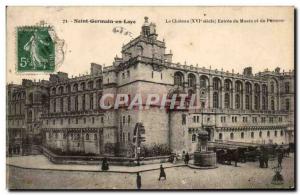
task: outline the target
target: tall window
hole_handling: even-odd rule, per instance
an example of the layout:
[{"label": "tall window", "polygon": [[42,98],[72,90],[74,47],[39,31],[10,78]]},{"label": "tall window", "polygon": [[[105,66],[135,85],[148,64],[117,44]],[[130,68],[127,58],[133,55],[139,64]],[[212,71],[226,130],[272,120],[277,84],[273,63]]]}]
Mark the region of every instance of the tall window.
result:
[{"label": "tall window", "polygon": [[218,92],[214,92],[213,95],[213,108],[219,108],[219,97]]},{"label": "tall window", "polygon": [[85,94],[83,94],[82,97],[82,110],[85,110],[85,102],[86,104],[85,98]]},{"label": "tall window", "polygon": [[271,87],[270,91],[271,89],[271,93],[274,93],[274,83],[273,80],[270,84],[270,89]]},{"label": "tall window", "polygon": [[93,81],[89,81],[88,83],[88,87],[91,91],[93,88]]},{"label": "tall window", "polygon": [[[96,80],[96,87],[97,89],[101,89],[102,87],[102,81],[103,80],[100,79]],[[109,84],[109,79],[108,82]]]},{"label": "tall window", "polygon": [[59,88],[59,94],[63,94],[63,87],[61,85]]},{"label": "tall window", "polygon": [[268,109],[267,106],[268,103],[267,99],[268,95],[267,91],[267,87],[268,86],[264,85],[262,87],[262,108],[263,110],[267,110]]},{"label": "tall window", "polygon": [[93,109],[93,102],[94,98],[93,100],[93,94],[90,94],[90,109]]},{"label": "tall window", "polygon": [[289,82],[285,82],[285,93],[289,93],[290,89],[290,83]]},{"label": "tall window", "polygon": [[215,90],[219,90],[220,86],[220,80],[218,78],[214,78],[213,81],[213,89]]},{"label": "tall window", "polygon": [[249,111],[250,107],[250,99],[249,95],[246,95],[245,100],[245,105],[246,109],[248,109]]},{"label": "tall window", "polygon": [[274,99],[271,99],[271,110],[274,111],[275,110],[275,106]]},{"label": "tall window", "polygon": [[71,86],[69,85],[67,85],[66,88],[67,93],[70,93],[71,91]]},{"label": "tall window", "polygon": [[208,78],[205,76],[201,76],[200,79],[200,88],[207,88]]},{"label": "tall window", "polygon": [[183,82],[184,78],[183,74],[180,72],[176,72],[174,76],[174,85],[181,86],[183,86]]},{"label": "tall window", "polygon": [[241,132],[241,139],[244,139],[244,132]]},{"label": "tall window", "polygon": [[53,109],[55,113],[56,111],[56,99],[53,99]]},{"label": "tall window", "polygon": [[286,111],[289,111],[290,109],[290,100],[288,99],[285,100],[285,105]]},{"label": "tall window", "polygon": [[192,142],[195,142],[196,140],[196,134],[193,134],[192,137]]},{"label": "tall window", "polygon": [[225,108],[229,108],[230,106],[230,96],[227,92],[225,95]]},{"label": "tall window", "polygon": [[78,84],[74,84],[73,87],[73,92],[77,92],[78,90]]},{"label": "tall window", "polygon": [[75,96],[75,111],[78,111],[78,96]]},{"label": "tall window", "polygon": [[80,87],[82,91],[85,90],[85,83],[83,81],[80,85]]},{"label": "tall window", "polygon": [[60,111],[63,112],[64,112],[64,107],[63,98],[61,96],[60,101]]},{"label": "tall window", "polygon": [[72,110],[71,109],[71,97],[69,95],[67,100],[68,102],[68,111]]},{"label": "tall window", "polygon": [[234,138],[234,134],[232,133],[230,133],[230,139],[233,140]]},{"label": "tall window", "polygon": [[219,133],[219,140],[222,140],[223,138],[223,134],[221,133]]},{"label": "tall window", "polygon": [[240,109],[241,106],[240,101],[240,95],[238,94],[236,94],[235,102],[236,104],[235,103],[236,109]]},{"label": "tall window", "polygon": [[189,74],[188,77],[188,87],[195,87],[196,83],[196,78],[194,74]]}]

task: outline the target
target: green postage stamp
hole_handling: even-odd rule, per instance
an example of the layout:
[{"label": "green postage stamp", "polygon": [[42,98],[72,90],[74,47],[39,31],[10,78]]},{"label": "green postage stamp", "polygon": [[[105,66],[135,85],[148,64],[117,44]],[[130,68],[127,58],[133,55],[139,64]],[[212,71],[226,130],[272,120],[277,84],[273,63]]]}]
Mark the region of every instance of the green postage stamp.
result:
[{"label": "green postage stamp", "polygon": [[26,26],[17,28],[17,72],[54,72],[57,64],[62,63],[64,53],[62,49],[63,45],[64,45],[63,41],[58,39],[54,31],[53,27],[49,26],[41,25],[35,26]]}]

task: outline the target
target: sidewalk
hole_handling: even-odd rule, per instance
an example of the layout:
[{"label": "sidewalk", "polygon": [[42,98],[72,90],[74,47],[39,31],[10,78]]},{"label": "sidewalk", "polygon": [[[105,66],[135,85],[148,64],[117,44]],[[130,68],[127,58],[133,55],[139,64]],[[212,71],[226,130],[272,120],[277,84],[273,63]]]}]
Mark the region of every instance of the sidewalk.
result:
[{"label": "sidewalk", "polygon": [[[65,164],[54,164],[48,160],[45,156],[41,155],[36,155],[32,156],[25,156],[7,157],[6,165],[29,169],[51,170],[72,171],[81,171],[98,172],[102,172],[101,167],[99,161],[99,165],[87,165]],[[157,170],[160,168],[160,164],[147,164],[149,165],[144,165],[131,167],[127,166],[122,166],[110,165],[109,170],[104,172],[108,172],[129,173],[145,172],[148,171]],[[163,167],[166,168],[185,166],[183,162],[180,162],[175,164],[169,163],[162,163]]]}]

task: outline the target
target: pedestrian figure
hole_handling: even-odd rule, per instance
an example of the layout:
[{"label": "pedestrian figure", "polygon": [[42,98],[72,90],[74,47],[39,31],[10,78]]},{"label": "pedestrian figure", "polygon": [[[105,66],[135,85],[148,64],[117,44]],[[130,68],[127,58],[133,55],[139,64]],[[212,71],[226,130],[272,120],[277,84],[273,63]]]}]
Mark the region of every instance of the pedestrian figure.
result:
[{"label": "pedestrian figure", "polygon": [[264,158],[263,153],[260,149],[259,154],[259,166],[260,168],[264,168]]},{"label": "pedestrian figure", "polygon": [[233,153],[233,159],[235,163],[235,167],[237,167],[237,165],[239,158],[239,151],[236,149]]},{"label": "pedestrian figure", "polygon": [[106,157],[104,157],[102,163],[102,167],[100,168],[104,171],[105,171],[109,170],[109,166],[108,161]]},{"label": "pedestrian figure", "polygon": [[173,164],[176,164],[177,160],[177,154],[175,153],[173,157]]},{"label": "pedestrian figure", "polygon": [[137,173],[137,177],[136,181],[137,185],[137,189],[141,189],[141,177],[138,171]]},{"label": "pedestrian figure", "polygon": [[189,163],[190,158],[188,152],[185,154],[184,161],[186,165]]},{"label": "pedestrian figure", "polygon": [[278,153],[278,167],[282,167],[283,153],[281,149],[280,149]]},{"label": "pedestrian figure", "polygon": [[264,157],[264,160],[265,168],[268,168],[268,162],[269,158],[267,149],[264,149],[263,153]]},{"label": "pedestrian figure", "polygon": [[159,180],[158,178],[159,182],[161,178],[164,178],[166,181],[166,175],[163,167],[161,163],[160,167],[160,171]]}]

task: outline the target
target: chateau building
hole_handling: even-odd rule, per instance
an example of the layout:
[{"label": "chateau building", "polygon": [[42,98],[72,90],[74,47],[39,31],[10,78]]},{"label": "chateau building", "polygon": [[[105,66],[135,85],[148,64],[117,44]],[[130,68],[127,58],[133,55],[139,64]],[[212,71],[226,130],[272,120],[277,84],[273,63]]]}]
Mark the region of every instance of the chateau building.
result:
[{"label": "chateau building", "polygon": [[[118,155],[131,156],[134,134],[134,128],[137,123],[142,123],[145,128],[145,147],[150,147],[154,145],[164,145],[174,152],[188,151],[193,152],[196,147],[197,132],[204,130],[209,133],[209,140],[212,142],[269,144],[274,143],[280,144],[294,142],[294,71],[288,72],[282,72],[279,67],[272,71],[267,70],[253,75],[251,67],[245,67],[243,74],[177,63],[172,63],[172,53],[166,53],[165,42],[157,39],[156,26],[145,17],[145,22],[142,27],[140,35],[122,47],[122,57],[115,57],[114,61],[111,66],[103,67],[92,62],[90,74],[77,77],[69,78],[67,73],[60,72],[50,75],[49,80],[38,81],[24,80],[21,85],[7,84],[7,153],[24,153],[27,143],[41,144],[46,148],[58,153],[75,154]],[[200,108],[196,109],[161,109],[157,106],[153,105],[147,110],[128,109],[126,105],[115,109],[102,110],[99,105],[100,99],[104,94],[128,94],[131,98],[138,94],[158,94],[165,94],[169,97],[173,94],[196,94],[196,101]],[[114,102],[107,101],[108,106]]]}]

